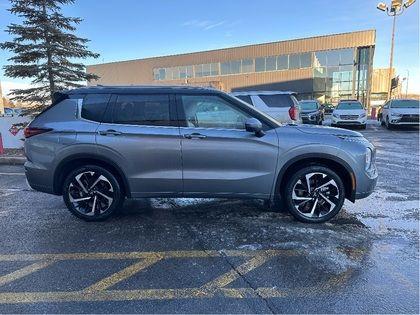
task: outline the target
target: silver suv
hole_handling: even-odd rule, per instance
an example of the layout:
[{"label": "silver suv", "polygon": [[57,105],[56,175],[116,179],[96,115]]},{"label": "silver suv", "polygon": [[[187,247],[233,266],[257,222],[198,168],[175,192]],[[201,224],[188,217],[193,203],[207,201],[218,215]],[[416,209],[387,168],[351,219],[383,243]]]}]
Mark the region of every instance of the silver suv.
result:
[{"label": "silver suv", "polygon": [[354,201],[369,195],[376,185],[375,149],[360,133],[335,128],[283,125],[246,103],[219,91],[202,88],[181,86],[117,87],[98,86],[82,88],[56,94],[52,106],[35,118],[25,130],[26,176],[29,184],[33,189],[62,196],[69,210],[78,217],[90,221],[105,219],[117,211],[125,198],[170,197],[258,198],[285,207],[298,219],[305,222],[323,222],[335,216],[341,208],[345,198]]}]

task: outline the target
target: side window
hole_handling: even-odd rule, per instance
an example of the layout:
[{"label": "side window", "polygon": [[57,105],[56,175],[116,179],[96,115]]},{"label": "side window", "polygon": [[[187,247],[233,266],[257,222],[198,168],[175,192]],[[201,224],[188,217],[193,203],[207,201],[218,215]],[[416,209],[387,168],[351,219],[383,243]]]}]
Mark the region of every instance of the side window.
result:
[{"label": "side window", "polygon": [[88,94],[84,97],[83,101],[81,113],[81,117],[88,120],[94,121],[101,122],[107,106],[111,94]]},{"label": "side window", "polygon": [[251,96],[247,95],[240,95],[236,96],[236,97],[245,102],[251,105],[253,105],[251,98]]},{"label": "side window", "polygon": [[120,124],[141,125],[162,126],[171,126],[170,115],[170,106],[169,95],[118,95],[113,109],[112,116],[113,117],[112,122]]},{"label": "side window", "polygon": [[297,105],[297,99],[295,103],[294,96],[287,94],[275,94],[273,95],[259,95],[259,96],[267,106],[272,108],[275,107],[287,107],[285,108],[293,107],[296,103]]},{"label": "side window", "polygon": [[245,121],[251,116],[237,108],[232,104],[217,96],[209,95],[182,95],[181,98],[186,120],[187,127],[208,128],[233,129],[245,129]]}]

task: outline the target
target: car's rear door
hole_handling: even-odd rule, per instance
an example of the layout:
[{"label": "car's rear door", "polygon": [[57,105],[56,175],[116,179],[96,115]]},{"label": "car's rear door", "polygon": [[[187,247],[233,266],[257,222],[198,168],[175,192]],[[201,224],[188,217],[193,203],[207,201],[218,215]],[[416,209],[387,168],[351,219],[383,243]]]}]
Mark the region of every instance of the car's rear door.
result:
[{"label": "car's rear door", "polygon": [[164,195],[173,196],[182,193],[182,170],[179,127],[176,122],[176,111],[173,96],[166,94],[129,94],[113,95],[104,118],[98,129],[96,139],[98,146],[98,153],[105,157],[112,158],[124,172],[127,178],[133,197],[160,196]]},{"label": "car's rear door", "polygon": [[182,150],[184,193],[188,196],[251,196],[264,198],[269,197],[274,180],[278,151],[278,138],[275,130],[266,128],[266,133],[262,138],[245,130],[245,120],[253,115],[243,110],[228,98],[224,98],[220,95],[202,95],[198,94],[192,95],[177,95],[178,113],[179,113]]}]

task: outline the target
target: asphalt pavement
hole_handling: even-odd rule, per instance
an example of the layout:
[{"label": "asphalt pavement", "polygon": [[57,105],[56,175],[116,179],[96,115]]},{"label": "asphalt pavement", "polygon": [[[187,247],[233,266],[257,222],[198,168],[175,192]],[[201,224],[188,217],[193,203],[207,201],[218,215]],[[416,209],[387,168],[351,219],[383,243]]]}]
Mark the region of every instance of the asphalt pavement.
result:
[{"label": "asphalt pavement", "polygon": [[27,188],[22,166],[0,165],[0,313],[275,313],[419,313],[419,129],[390,130],[371,124],[363,134],[377,147],[377,165],[380,175],[376,190],[370,197],[353,203],[346,201],[344,208],[336,218],[325,224],[305,224],[298,222],[286,213],[274,212],[258,200],[147,199],[126,202],[119,215],[105,222],[89,223],[77,219],[68,212],[61,198],[33,191]]}]

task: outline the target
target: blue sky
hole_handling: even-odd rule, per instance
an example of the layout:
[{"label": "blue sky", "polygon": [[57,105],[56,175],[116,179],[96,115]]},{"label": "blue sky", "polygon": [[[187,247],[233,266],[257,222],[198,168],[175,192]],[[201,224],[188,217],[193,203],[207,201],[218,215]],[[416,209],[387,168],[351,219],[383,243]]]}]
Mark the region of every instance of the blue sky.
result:
[{"label": "blue sky", "polygon": [[[76,0],[74,4],[65,6],[63,10],[66,15],[82,17],[84,21],[79,25],[77,35],[91,39],[90,49],[101,54],[100,58],[93,60],[87,60],[85,64],[90,64],[189,52],[258,43],[376,28],[377,36],[374,67],[387,67],[389,63],[391,20],[385,13],[376,9],[377,0],[303,0],[297,1],[275,0],[242,1],[238,0],[213,0],[209,1],[187,0]],[[419,55],[419,3],[415,2],[397,21],[396,45],[394,63],[400,76],[406,76],[406,68],[410,73],[409,91],[420,93]],[[9,0],[0,0],[0,42],[10,39],[9,35],[3,31],[9,23],[20,21],[6,10],[10,7]],[[1,68],[0,77],[4,90],[24,85],[25,82],[5,77]],[[0,50],[0,67],[6,64],[10,54]]]}]

